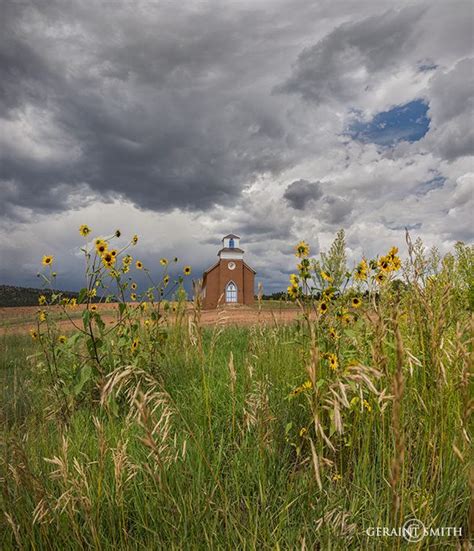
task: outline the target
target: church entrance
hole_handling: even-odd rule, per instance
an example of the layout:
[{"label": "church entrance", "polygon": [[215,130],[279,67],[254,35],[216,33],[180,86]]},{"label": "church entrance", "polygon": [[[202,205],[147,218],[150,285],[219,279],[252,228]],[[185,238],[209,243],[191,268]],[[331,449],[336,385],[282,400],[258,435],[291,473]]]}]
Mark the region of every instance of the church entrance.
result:
[{"label": "church entrance", "polygon": [[236,285],[232,282],[229,282],[227,286],[226,287],[226,292],[225,294],[227,303],[237,303],[237,289]]}]

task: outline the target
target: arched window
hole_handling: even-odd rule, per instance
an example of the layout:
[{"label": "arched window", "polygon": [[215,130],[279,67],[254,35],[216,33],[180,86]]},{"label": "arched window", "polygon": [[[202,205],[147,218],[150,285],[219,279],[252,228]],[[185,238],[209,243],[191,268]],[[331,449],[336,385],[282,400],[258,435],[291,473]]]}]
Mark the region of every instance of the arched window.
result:
[{"label": "arched window", "polygon": [[232,238],[230,238],[229,243],[229,248],[234,248],[234,239]]},{"label": "arched window", "polygon": [[237,301],[237,287],[234,282],[233,283],[232,281],[227,284],[225,292],[226,302],[229,303],[236,303]]}]

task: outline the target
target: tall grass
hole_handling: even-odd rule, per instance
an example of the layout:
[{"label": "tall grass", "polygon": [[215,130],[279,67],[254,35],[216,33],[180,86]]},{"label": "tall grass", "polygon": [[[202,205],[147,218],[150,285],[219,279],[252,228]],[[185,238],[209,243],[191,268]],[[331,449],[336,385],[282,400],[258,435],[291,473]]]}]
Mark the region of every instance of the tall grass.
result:
[{"label": "tall grass", "polygon": [[[297,324],[261,326],[201,328],[199,321],[199,299],[191,316],[178,310],[172,324],[160,321],[159,330],[150,338],[149,310],[138,309],[132,328],[126,325],[102,336],[97,357],[94,348],[69,336],[67,352],[56,345],[55,361],[27,336],[2,338],[1,372],[0,549],[380,549],[413,548],[403,538],[367,536],[367,527],[396,527],[414,516],[428,527],[461,526],[463,537],[425,537],[417,548],[468,548],[470,437],[469,361],[472,348],[469,290],[461,262],[465,249],[433,269],[415,264],[428,256],[412,249],[413,259],[405,269],[409,282],[363,297],[363,305],[347,324],[341,321],[336,342],[328,335],[327,320],[318,315],[319,300],[308,302],[300,295],[301,316]],[[81,361],[86,350],[85,364],[98,368],[88,379]],[[139,351],[128,350],[135,339],[139,339]],[[329,367],[334,350],[338,366]],[[335,312],[340,295],[329,304]],[[48,357],[58,369],[49,369]]]}]

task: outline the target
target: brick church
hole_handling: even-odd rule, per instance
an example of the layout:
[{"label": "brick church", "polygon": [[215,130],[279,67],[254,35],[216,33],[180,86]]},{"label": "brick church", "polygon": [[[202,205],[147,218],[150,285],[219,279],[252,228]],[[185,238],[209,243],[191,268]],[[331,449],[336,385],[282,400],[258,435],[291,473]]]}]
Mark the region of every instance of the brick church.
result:
[{"label": "brick church", "polygon": [[254,281],[256,272],[245,263],[243,259],[244,251],[239,248],[240,237],[233,234],[228,234],[222,240],[222,247],[217,254],[219,258],[218,262],[205,271],[203,275],[202,293],[203,299],[203,307],[206,309],[211,309],[221,305],[236,304],[251,305],[254,301]]}]

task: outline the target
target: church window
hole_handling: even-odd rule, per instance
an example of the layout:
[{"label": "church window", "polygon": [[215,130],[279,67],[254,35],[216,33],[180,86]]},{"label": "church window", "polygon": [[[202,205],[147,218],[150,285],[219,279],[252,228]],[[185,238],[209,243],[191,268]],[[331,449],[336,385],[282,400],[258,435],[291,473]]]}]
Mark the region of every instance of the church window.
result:
[{"label": "church window", "polygon": [[226,287],[226,292],[225,294],[226,298],[226,302],[231,303],[236,303],[237,301],[237,287],[231,280]]}]

